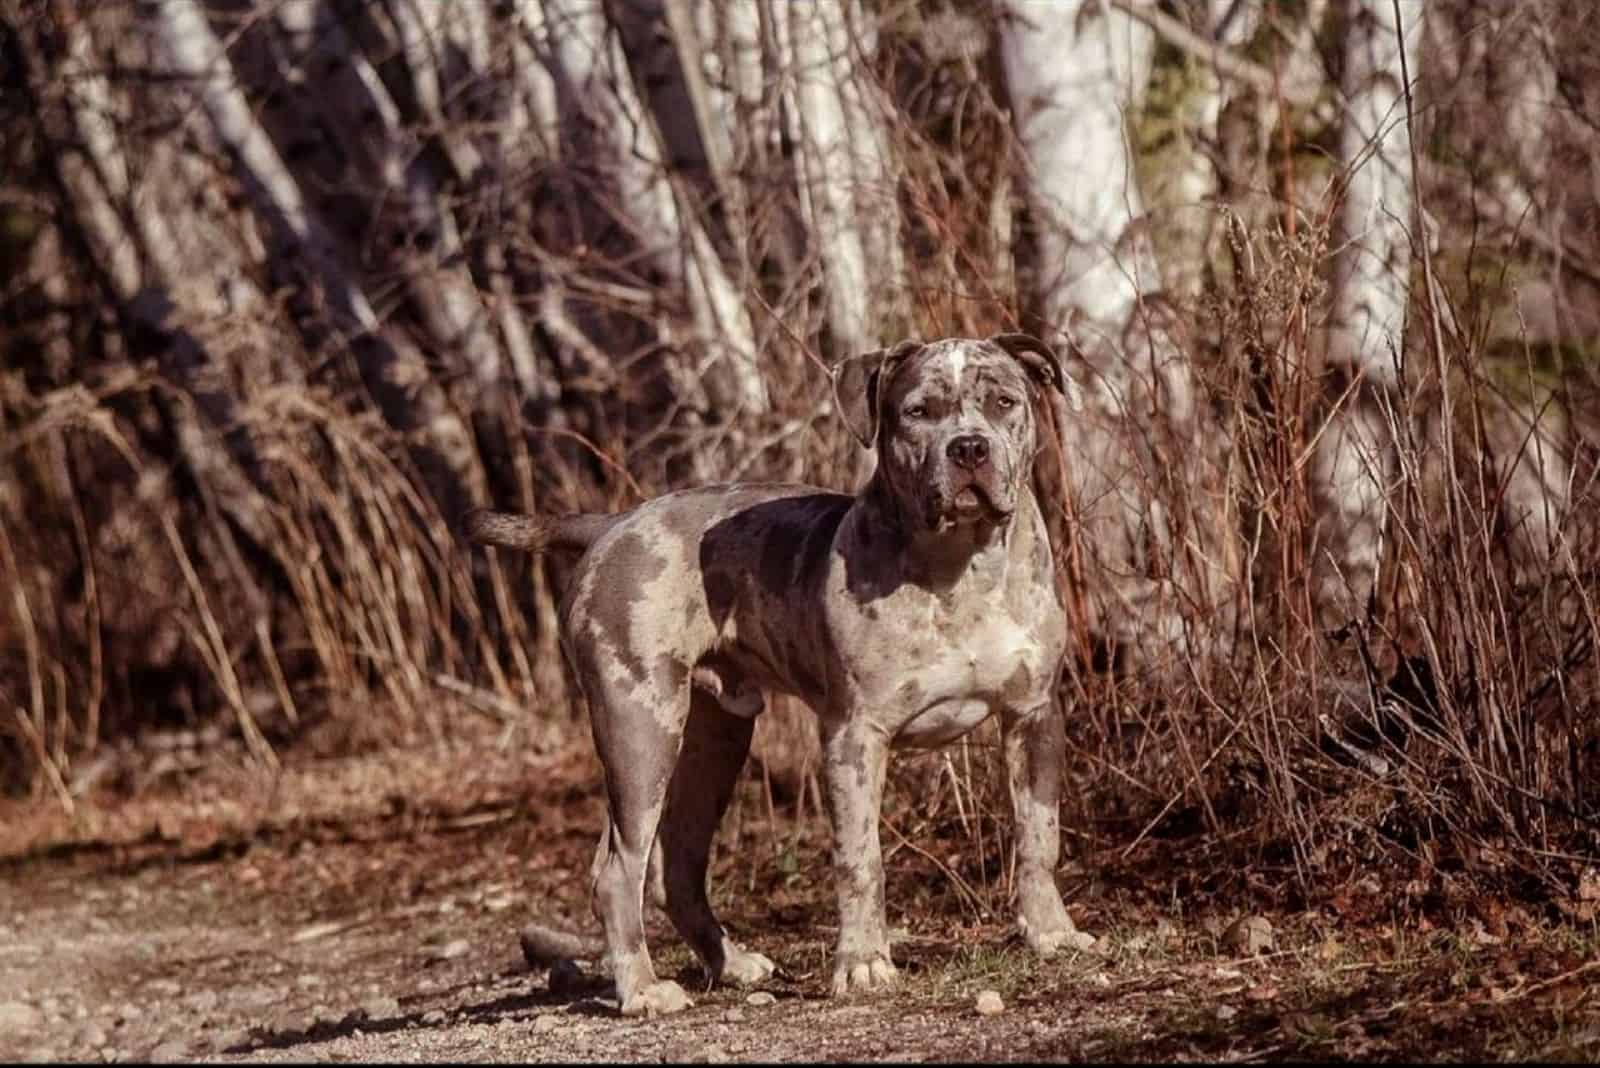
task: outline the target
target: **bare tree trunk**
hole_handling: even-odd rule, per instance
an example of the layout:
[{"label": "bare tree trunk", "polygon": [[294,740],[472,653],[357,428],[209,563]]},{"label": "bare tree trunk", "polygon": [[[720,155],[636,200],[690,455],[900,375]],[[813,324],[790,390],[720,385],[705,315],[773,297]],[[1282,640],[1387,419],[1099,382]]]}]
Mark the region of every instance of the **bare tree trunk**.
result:
[{"label": "bare tree trunk", "polygon": [[790,134],[799,148],[801,204],[813,236],[823,280],[827,330],[836,358],[864,351],[884,341],[885,320],[894,321],[896,305],[904,305],[903,258],[887,137],[878,100],[879,90],[856,57],[871,50],[870,39],[853,48],[852,29],[863,30],[867,21],[854,3],[833,2],[794,4],[775,0],[771,6],[785,75]]},{"label": "bare tree trunk", "polygon": [[[198,334],[230,312],[217,288],[190,270],[164,212],[149,203],[135,203],[135,189],[123,147],[111,123],[116,110],[85,24],[73,20],[65,26],[60,62],[51,69],[49,42],[27,32],[48,24],[46,19],[26,19],[16,13],[30,89],[46,137],[53,141],[57,176],[73,210],[73,219],[100,264],[110,292],[124,314],[162,340],[161,368],[198,406],[198,414],[181,397],[168,404],[182,455],[199,484],[258,547],[275,543],[275,524],[250,475],[256,458],[248,431],[239,422],[228,373]],[[242,276],[231,289],[246,312],[261,307],[259,296]],[[167,159],[174,167],[157,168],[166,181],[182,178],[182,162]],[[234,449],[225,444],[224,435],[230,435]]]},{"label": "bare tree trunk", "polygon": [[1202,492],[1208,481],[1196,381],[1164,303],[1125,128],[1125,111],[1136,104],[1150,73],[1151,30],[1127,14],[1083,0],[1037,4],[1012,0],[1001,36],[1001,54],[1019,138],[1026,154],[1029,203],[1034,221],[1035,294],[1043,331],[1077,353],[1087,411],[1062,427],[1077,544],[1090,560],[1101,638],[1151,658],[1185,637],[1184,602],[1197,609],[1189,618],[1206,622],[1189,637],[1200,641],[1227,628],[1210,613],[1227,608],[1226,580],[1233,572],[1225,516]]},{"label": "bare tree trunk", "polygon": [[814,239],[823,281],[826,330],[840,356],[865,351],[872,347],[866,277],[866,256],[849,183],[840,178],[850,173],[850,148],[846,114],[831,52],[843,49],[844,29],[837,8],[831,3],[789,4],[779,1],[774,7],[784,69],[792,80],[789,126],[800,155],[801,204]]},{"label": "bare tree trunk", "polygon": [[1568,567],[1573,558],[1564,525],[1570,508],[1574,473],[1569,450],[1570,434],[1564,412],[1554,397],[1546,397],[1541,405],[1536,399],[1491,404],[1485,415],[1487,426],[1486,453],[1495,486],[1503,486],[1498,509],[1506,530],[1519,581],[1533,582],[1552,568]]},{"label": "bare tree trunk", "polygon": [[617,200],[609,210],[629,225],[639,246],[658,277],[683,295],[689,306],[695,341],[706,356],[704,365],[686,370],[682,385],[690,397],[693,383],[700,380],[712,394],[707,401],[725,417],[766,411],[769,403],[758,366],[753,327],[741,297],[734,289],[702,225],[681,207],[664,165],[659,131],[639,100],[618,42],[611,38],[599,7],[585,0],[543,0],[547,30],[558,72],[557,83],[563,117],[582,126],[581,142],[606,145],[605,156],[618,179]]},{"label": "bare tree trunk", "polygon": [[[1554,56],[1560,47],[1558,27],[1542,5],[1430,6],[1424,48],[1429,82],[1453,88],[1429,93],[1429,101],[1441,107],[1463,77],[1481,83],[1488,106],[1466,125],[1474,198],[1481,195],[1491,203],[1490,213],[1520,232],[1559,231],[1561,210],[1551,210],[1551,172],[1564,114],[1580,114],[1582,109],[1564,110]],[[1490,322],[1484,361],[1508,364],[1517,396],[1504,396],[1487,405],[1484,416],[1495,484],[1503,484],[1499,508],[1520,576],[1530,580],[1562,556],[1563,528],[1571,503],[1570,433],[1561,400],[1540,386],[1522,362],[1532,347],[1563,344],[1567,339],[1558,278],[1526,283],[1510,295],[1514,306]],[[1551,244],[1559,250],[1563,243],[1555,232]],[[1507,349],[1516,355],[1498,356],[1495,349]]]},{"label": "bare tree trunk", "polygon": [[[360,174],[386,202],[400,204],[409,240],[399,249],[395,266],[405,281],[407,295],[428,332],[431,349],[450,363],[463,362],[478,395],[501,386],[506,363],[490,329],[489,316],[465,263],[463,240],[454,213],[447,207],[430,157],[406,142],[400,110],[365,54],[355,51],[328,6],[315,0],[287,0],[273,12],[283,40],[283,69],[271,72],[277,80],[303,85],[320,110],[317,116],[300,116],[298,121],[321,120],[335,139],[340,151],[357,159]],[[482,166],[481,156],[468,143],[447,134],[450,126],[439,107],[438,73],[431,59],[441,43],[419,35],[444,31],[422,26],[407,5],[399,5],[396,11],[412,17],[398,20],[409,29],[405,42],[423,116],[430,129],[445,131],[446,154],[461,178],[468,179]],[[520,382],[531,385],[533,372],[525,353],[515,364]]]},{"label": "bare tree trunk", "polygon": [[1348,171],[1338,220],[1326,362],[1335,407],[1317,443],[1310,475],[1317,507],[1313,567],[1316,603],[1331,619],[1346,619],[1363,610],[1376,584],[1387,520],[1386,498],[1394,472],[1395,432],[1401,419],[1397,407],[1411,255],[1409,227],[1413,218],[1413,192],[1408,174],[1410,142],[1404,115],[1400,31],[1414,44],[1421,21],[1400,28],[1391,0],[1349,0],[1342,88],[1346,107],[1340,141],[1341,158]]},{"label": "bare tree trunk", "polygon": [[260,127],[235,78],[232,65],[195,0],[162,0],[153,8],[151,29],[171,68],[197,96],[215,136],[231,154],[259,208],[270,221],[289,277],[302,273],[289,265],[303,265],[305,277],[333,313],[333,326],[348,338],[368,383],[392,424],[403,429],[420,427],[439,462],[429,463],[446,512],[462,511],[469,502],[483,499],[481,472],[477,470],[469,431],[434,381],[419,352],[385,332],[361,287],[340,262],[333,238],[304,195],[266,132]]}]

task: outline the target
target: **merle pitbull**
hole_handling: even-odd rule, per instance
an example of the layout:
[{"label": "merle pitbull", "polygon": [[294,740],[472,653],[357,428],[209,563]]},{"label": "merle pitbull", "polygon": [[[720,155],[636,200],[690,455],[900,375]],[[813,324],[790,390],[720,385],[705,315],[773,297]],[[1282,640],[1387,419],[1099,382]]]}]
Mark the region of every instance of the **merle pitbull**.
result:
[{"label": "merle pitbull", "polygon": [[1036,445],[1034,401],[1069,388],[1055,354],[1035,337],[1015,334],[900,345],[854,362],[841,398],[877,448],[877,470],[858,497],[798,485],[734,484],[672,492],[621,514],[544,519],[480,511],[467,518],[474,541],[529,550],[586,550],[561,608],[564,647],[590,709],[593,735],[606,778],[609,820],[593,865],[593,893],[623,1014],[671,1012],[691,1004],[677,983],[656,979],[641,924],[648,858],[659,830],[668,915],[716,979],[750,985],[772,974],[773,962],[732,942],[708,905],[706,879],[710,842],[742,768],[768,689],[798,695],[819,715],[825,787],[833,830],[840,924],[832,977],[833,993],[890,984],[897,974],[890,958],[878,824],[888,749],[944,745],[999,713],[1016,822],[1020,929],[1030,948],[1049,955],[1074,932],[1053,877],[1059,850],[1058,793],[1065,735],[1053,700],[1065,643],[1065,619],[1031,475]]}]

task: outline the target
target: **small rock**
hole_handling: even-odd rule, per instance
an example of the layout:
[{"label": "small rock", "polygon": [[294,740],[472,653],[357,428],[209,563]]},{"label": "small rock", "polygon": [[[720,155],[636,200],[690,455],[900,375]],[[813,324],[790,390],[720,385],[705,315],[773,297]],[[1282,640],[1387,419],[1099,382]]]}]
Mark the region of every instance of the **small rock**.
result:
[{"label": "small rock", "polygon": [[360,1006],[361,1011],[368,1020],[379,1020],[389,1018],[399,1014],[399,1004],[397,999],[391,996],[380,995],[366,999]]},{"label": "small rock", "polygon": [[731,1007],[724,1012],[722,1017],[725,1022],[732,1023],[737,1023],[742,1022],[745,1018],[745,1013],[741,1008],[735,1007]]},{"label": "small rock", "polygon": [[217,1033],[212,1041],[213,1049],[219,1052],[228,1052],[248,1044],[249,1034],[244,1028],[230,1028]]},{"label": "small rock", "polygon": [[1224,948],[1235,954],[1254,955],[1272,950],[1274,946],[1274,933],[1270,923],[1264,916],[1250,915],[1238,918],[1223,931],[1221,941]]},{"label": "small rock", "polygon": [[1050,1029],[1049,1025],[1042,1020],[1035,1019],[1029,1021],[1026,1026],[1026,1030],[1031,1034],[1037,1037],[1042,1037],[1048,1034]]},{"label": "small rock", "polygon": [[1233,1019],[1238,1014],[1238,1010],[1231,1006],[1227,1005],[1219,1005],[1215,1011],[1215,1015],[1218,1021],[1223,1022],[1227,1022]]},{"label": "small rock", "polygon": [[37,1008],[26,1003],[13,1001],[0,1003],[0,1033],[7,1034],[29,1033],[39,1029],[45,1024],[44,1014]]},{"label": "small rock", "polygon": [[57,1062],[60,1058],[54,1049],[47,1047],[37,1047],[24,1054],[20,1059],[24,1063],[43,1064]]},{"label": "small rock", "polygon": [[38,1007],[45,1017],[53,1019],[61,1016],[61,1002],[56,998],[47,996],[40,1000]]},{"label": "small rock", "polygon": [[1099,940],[1092,933],[1076,930],[1067,935],[1065,946],[1084,952],[1089,951],[1095,947]]},{"label": "small rock", "polygon": [[216,1008],[220,999],[218,994],[213,990],[199,990],[183,999],[183,1003],[191,1010],[199,1014],[208,1014]]},{"label": "small rock", "polygon": [[980,1015],[987,1016],[998,1015],[1004,1011],[1004,1004],[999,992],[992,990],[984,990],[978,994],[975,1003],[976,1012]]},{"label": "small rock", "polygon": [[508,893],[484,898],[483,905],[486,911],[496,913],[504,911],[512,907],[516,902],[516,898]]},{"label": "small rock", "polygon": [[264,986],[236,989],[230,995],[230,1000],[234,1008],[248,1012],[268,1008],[280,999],[280,990]]},{"label": "small rock", "polygon": [[421,1024],[432,1027],[438,1026],[444,1023],[446,1019],[445,1011],[438,1009],[427,1011],[421,1018]]},{"label": "small rock", "polygon": [[148,992],[159,997],[169,998],[176,997],[182,993],[182,985],[175,980],[171,979],[155,979],[145,985]]},{"label": "small rock", "polygon": [[294,984],[297,989],[304,990],[319,988],[324,984],[323,978],[319,975],[312,973],[300,974],[295,979]]},{"label": "small rock", "polygon": [[562,960],[551,966],[546,984],[551,993],[562,994],[575,990],[583,984],[584,976],[576,962],[569,960]]},{"label": "small rock", "polygon": [[185,1044],[177,1040],[168,1040],[159,1044],[148,1053],[148,1060],[152,1063],[164,1064],[173,1063],[180,1063],[189,1059],[189,1050]]},{"label": "small rock", "polygon": [[84,1026],[78,1033],[78,1041],[91,1049],[99,1049],[107,1044],[108,1038],[104,1030],[96,1024],[91,1023]]},{"label": "small rock", "polygon": [[142,1010],[133,1003],[124,1003],[112,1013],[113,1022],[120,1026],[138,1021],[142,1015]]},{"label": "small rock", "polygon": [[766,991],[757,991],[748,995],[745,1000],[747,1004],[753,1007],[762,1007],[769,1006],[776,1003],[777,999],[775,995]]},{"label": "small rock", "polygon": [[540,1015],[534,1020],[533,1029],[539,1033],[547,1033],[560,1027],[561,1022],[558,1016],[549,1013]]},{"label": "small rock", "polygon": [[465,939],[455,939],[444,943],[433,950],[430,955],[432,959],[440,961],[452,960],[466,955],[470,949],[470,943]]},{"label": "small rock", "polygon": [[668,1047],[663,1052],[662,1059],[663,1063],[728,1063],[728,1054],[721,1046],[714,1044],[700,1045],[696,1043],[687,1043]]}]

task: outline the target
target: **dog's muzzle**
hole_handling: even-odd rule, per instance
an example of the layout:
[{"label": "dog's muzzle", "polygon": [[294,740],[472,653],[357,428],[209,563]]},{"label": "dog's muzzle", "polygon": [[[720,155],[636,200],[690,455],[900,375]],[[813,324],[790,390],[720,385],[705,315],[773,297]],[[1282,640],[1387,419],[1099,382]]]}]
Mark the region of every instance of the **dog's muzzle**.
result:
[{"label": "dog's muzzle", "polygon": [[930,529],[939,530],[946,527],[984,521],[993,524],[1005,523],[1015,508],[1001,483],[1001,475],[993,460],[993,445],[987,436],[980,434],[963,434],[949,440],[943,452],[948,463],[946,478],[936,480],[925,498],[926,520]]}]

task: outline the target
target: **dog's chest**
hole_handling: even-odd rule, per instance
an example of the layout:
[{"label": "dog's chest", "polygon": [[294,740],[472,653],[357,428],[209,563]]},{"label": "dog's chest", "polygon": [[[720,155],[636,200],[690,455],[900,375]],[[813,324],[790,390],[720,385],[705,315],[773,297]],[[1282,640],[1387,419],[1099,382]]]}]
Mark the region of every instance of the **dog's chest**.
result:
[{"label": "dog's chest", "polygon": [[897,745],[920,747],[942,745],[970,731],[990,715],[1006,707],[1023,708],[1040,700],[1052,680],[1050,657],[1036,633],[1001,605],[976,606],[941,619],[933,612],[925,631],[909,636],[895,658],[895,674],[901,679],[885,712]]}]

